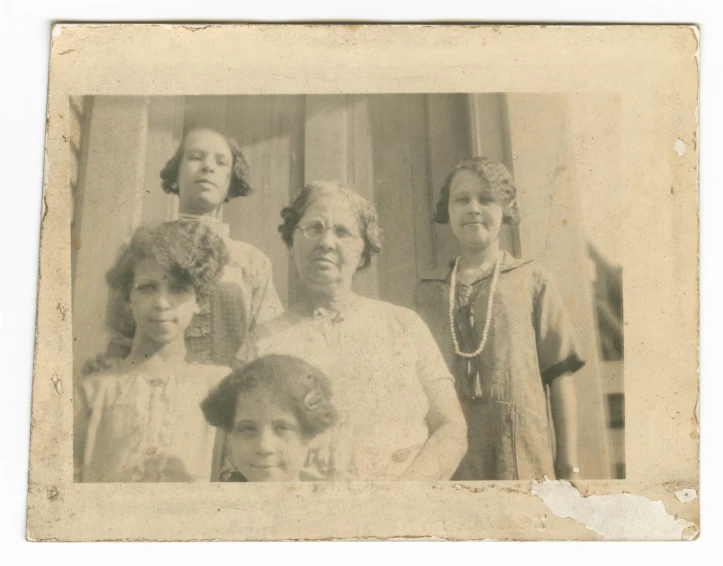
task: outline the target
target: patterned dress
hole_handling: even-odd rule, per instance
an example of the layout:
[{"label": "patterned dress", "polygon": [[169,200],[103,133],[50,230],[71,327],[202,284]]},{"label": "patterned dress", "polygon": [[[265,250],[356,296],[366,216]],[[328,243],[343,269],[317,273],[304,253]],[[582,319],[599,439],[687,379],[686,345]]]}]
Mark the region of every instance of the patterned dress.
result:
[{"label": "patterned dress", "polygon": [[[450,268],[442,269],[422,279],[415,292],[416,309],[429,326],[453,374],[468,427],[468,450],[453,479],[464,480],[510,480],[554,477],[553,432],[548,406],[548,385],[557,377],[580,369],[585,363],[575,342],[573,330],[551,276],[536,261],[516,259],[505,252],[502,261],[487,343],[480,355],[470,360],[456,355],[451,335],[449,316]],[[454,312],[455,329],[462,352],[473,352],[478,348],[486,317],[493,268],[469,286],[457,283]]]}]

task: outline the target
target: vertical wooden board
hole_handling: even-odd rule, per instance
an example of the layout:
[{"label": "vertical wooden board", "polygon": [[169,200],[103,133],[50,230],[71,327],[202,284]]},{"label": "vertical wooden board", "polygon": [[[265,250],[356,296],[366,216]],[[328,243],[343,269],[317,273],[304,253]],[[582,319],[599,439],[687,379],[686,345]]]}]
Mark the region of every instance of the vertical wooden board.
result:
[{"label": "vertical wooden board", "polygon": [[256,146],[258,140],[265,132],[257,131],[260,125],[258,101],[254,102],[253,97],[245,96],[234,96],[227,99],[227,127],[229,135],[237,141],[248,164],[248,181],[252,189],[252,194],[231,200],[224,208],[223,219],[229,224],[231,237],[236,240],[246,241],[260,248],[265,246],[266,238],[263,212],[266,207],[264,201],[267,195],[264,189],[264,180],[267,174],[262,169],[260,154]]},{"label": "vertical wooden board", "polygon": [[436,251],[434,237],[435,226],[432,219],[435,211],[434,189],[430,175],[428,127],[427,120],[427,100],[423,94],[410,99],[408,106],[408,112],[410,132],[409,138],[414,141],[410,146],[410,168],[413,204],[414,226],[414,236],[417,280],[436,266]]},{"label": "vertical wooden board", "polygon": [[269,239],[266,251],[272,262],[275,285],[282,301],[285,305],[289,305],[289,296],[290,254],[278,231],[278,227],[281,221],[281,210],[289,204],[291,197],[299,191],[303,182],[303,162],[297,158],[303,144],[303,96],[276,96],[271,99],[271,153],[272,157],[270,170],[269,211],[268,229]]},{"label": "vertical wooden board", "polygon": [[[374,97],[372,120],[373,159],[375,166],[375,184],[376,204],[384,237],[384,245],[379,263],[380,297],[384,300],[405,306],[412,307],[412,293],[417,281],[415,239],[414,199],[413,195],[411,149],[416,144],[424,144],[424,138],[413,140],[410,122],[415,117],[410,110],[410,104],[422,95],[382,95]],[[416,110],[422,109],[418,103]]]},{"label": "vertical wooden board", "polygon": [[[372,126],[369,97],[365,95],[347,95],[346,100],[346,143],[347,151],[345,176],[347,184],[351,186],[372,203],[376,205],[377,193],[374,181],[374,167],[372,133]],[[354,281],[355,290],[367,297],[380,298],[380,257],[372,257],[371,265],[363,270],[357,272]]]},{"label": "vertical wooden board", "polygon": [[[566,124],[567,108],[566,100],[561,95],[516,95],[508,95],[508,114],[511,144],[520,193],[518,197],[522,216],[520,231],[523,255],[539,261],[552,272],[578,336],[587,364],[575,377],[579,414],[579,438],[581,469],[585,478],[608,478],[610,474],[604,404],[598,358],[597,329],[593,303],[593,291],[585,238],[580,229],[580,214],[574,174],[575,165],[567,144],[568,129]],[[539,143],[540,139],[548,140],[544,145]]]},{"label": "vertical wooden board", "polygon": [[470,129],[474,156],[485,157],[499,161],[504,162],[506,157],[502,131],[503,101],[500,94],[493,93],[469,94],[468,99],[470,111]]},{"label": "vertical wooden board", "polygon": [[306,95],[305,100],[305,184],[315,181],[329,181],[336,180],[344,183],[348,182],[348,169],[347,165],[349,138],[347,130],[347,113],[348,97],[344,95]]},{"label": "vertical wooden board", "polygon": [[[466,96],[461,94],[427,94],[428,113],[430,174],[434,193],[434,203],[438,200],[441,189],[447,176],[454,168],[458,162],[471,156],[473,151],[470,146],[469,119]],[[457,242],[448,225],[435,225],[436,259],[437,266],[445,265],[458,254]]]},{"label": "vertical wooden board", "polygon": [[105,350],[107,339],[105,320],[108,291],[105,281],[105,274],[115,260],[117,251],[128,241],[141,219],[140,205],[145,165],[148,118],[147,99],[140,97],[117,97],[106,96],[94,98],[88,133],[88,149],[81,203],[84,222],[80,228],[78,238],[73,300],[74,370],[77,374],[86,358]]},{"label": "vertical wooden board", "polygon": [[233,98],[234,108],[241,110],[229,117],[229,126],[233,127],[235,137],[243,139],[242,150],[249,164],[249,182],[253,190],[251,195],[231,201],[235,208],[226,211],[225,218],[229,220],[233,237],[250,243],[264,251],[268,249],[269,237],[268,228],[270,217],[270,179],[271,157],[270,150],[271,110],[269,97],[244,96]]},{"label": "vertical wooden board", "polygon": [[195,128],[211,128],[223,133],[228,133],[227,108],[227,97],[223,96],[186,96],[184,101],[185,107],[184,116],[184,134]]},{"label": "vertical wooden board", "polygon": [[157,223],[172,219],[169,212],[172,208],[171,201],[178,198],[167,193],[161,188],[160,173],[168,161],[172,158],[180,144],[179,131],[183,126],[183,97],[151,97],[148,118],[148,141],[146,155],[144,179],[142,194],[142,223]]}]

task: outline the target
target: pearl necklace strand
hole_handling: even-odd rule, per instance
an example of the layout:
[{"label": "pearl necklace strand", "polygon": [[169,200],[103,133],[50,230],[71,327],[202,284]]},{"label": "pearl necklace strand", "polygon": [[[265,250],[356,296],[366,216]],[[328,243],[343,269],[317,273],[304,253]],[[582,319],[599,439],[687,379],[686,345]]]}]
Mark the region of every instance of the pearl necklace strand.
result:
[{"label": "pearl necklace strand", "polygon": [[452,270],[451,279],[449,301],[449,313],[450,329],[453,340],[456,355],[464,358],[471,359],[477,357],[483,350],[487,342],[493,307],[494,296],[498,281],[503,253],[501,253],[495,264],[494,272],[488,299],[487,311],[486,318],[481,341],[477,350],[472,353],[466,353],[461,351],[455,331],[454,318],[454,310],[456,295],[456,275],[460,258],[456,259]]}]

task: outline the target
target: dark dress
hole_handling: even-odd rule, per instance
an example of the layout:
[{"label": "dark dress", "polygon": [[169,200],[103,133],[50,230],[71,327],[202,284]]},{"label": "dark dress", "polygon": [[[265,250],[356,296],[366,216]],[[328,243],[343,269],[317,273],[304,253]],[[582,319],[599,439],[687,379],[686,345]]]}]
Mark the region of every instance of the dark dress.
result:
[{"label": "dark dress", "polygon": [[[469,360],[456,355],[450,330],[449,303],[451,266],[421,279],[415,293],[416,308],[431,330],[453,375],[468,427],[468,451],[452,479],[459,480],[511,480],[540,478],[544,475],[554,479],[553,431],[548,406],[548,386],[556,377],[578,370],[584,365],[561,299],[549,274],[535,261],[516,259],[504,253],[494,303],[487,344],[476,358]],[[492,268],[469,287],[457,282],[454,316],[458,342],[463,352],[473,352],[478,348],[487,314],[487,305],[492,278]]]}]

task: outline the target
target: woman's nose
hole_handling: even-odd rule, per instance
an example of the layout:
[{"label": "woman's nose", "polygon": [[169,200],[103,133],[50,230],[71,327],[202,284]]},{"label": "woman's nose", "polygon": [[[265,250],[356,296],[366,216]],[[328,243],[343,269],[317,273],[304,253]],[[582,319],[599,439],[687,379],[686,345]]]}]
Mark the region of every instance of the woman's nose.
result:
[{"label": "woman's nose", "polygon": [[273,454],[275,447],[275,436],[270,429],[262,429],[259,434],[258,439],[257,448],[256,450],[258,455],[268,455]]},{"label": "woman's nose", "polygon": [[157,293],[155,297],[154,306],[159,309],[166,309],[170,308],[170,303],[169,298],[167,292],[162,290]]},{"label": "woman's nose", "polygon": [[326,227],[318,243],[321,246],[329,249],[333,248],[336,242],[334,233],[332,227]]},{"label": "woman's nose", "polygon": [[474,214],[480,214],[481,212],[481,205],[476,199],[471,201],[469,205],[467,210],[471,213]]},{"label": "woman's nose", "polygon": [[206,171],[212,171],[215,169],[215,165],[212,159],[208,157],[207,157],[203,159],[202,164],[202,169]]}]

